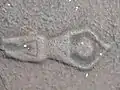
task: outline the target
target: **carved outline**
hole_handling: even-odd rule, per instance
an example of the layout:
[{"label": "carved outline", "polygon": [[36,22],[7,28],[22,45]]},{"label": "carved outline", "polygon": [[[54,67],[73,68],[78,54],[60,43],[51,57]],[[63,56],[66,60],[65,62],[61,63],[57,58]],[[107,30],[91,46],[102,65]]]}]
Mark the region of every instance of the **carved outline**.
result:
[{"label": "carved outline", "polygon": [[[106,44],[100,40],[96,34],[95,36],[95,33],[88,29],[89,30],[84,29],[86,30],[82,29],[81,31],[77,31],[69,33],[72,35],[76,35],[83,32],[88,32],[94,36],[95,37],[95,41],[98,41],[96,43],[103,47],[104,47],[105,51],[102,52],[102,54],[105,54],[111,47],[111,45],[106,45],[108,44],[104,45],[102,44]],[[72,58],[71,61],[72,59],[71,63],[77,67],[81,69],[87,70],[92,68],[93,66],[94,65],[98,62],[101,57],[102,56],[99,57],[94,60],[89,64],[86,66],[81,66],[81,65],[76,63]]]},{"label": "carved outline", "polygon": [[36,46],[35,50],[36,48],[36,53],[35,51],[36,55],[33,55],[29,53],[24,53],[30,55],[31,55],[35,57],[39,56],[38,55],[38,41],[37,40],[34,40],[30,41],[23,43],[23,45],[28,43],[35,42]]}]

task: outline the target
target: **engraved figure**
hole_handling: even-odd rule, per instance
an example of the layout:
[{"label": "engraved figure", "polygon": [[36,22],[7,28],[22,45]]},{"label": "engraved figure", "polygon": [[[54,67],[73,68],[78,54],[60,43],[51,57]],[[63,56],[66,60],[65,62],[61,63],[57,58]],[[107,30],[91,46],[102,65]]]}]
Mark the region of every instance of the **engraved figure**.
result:
[{"label": "engraved figure", "polygon": [[[93,67],[93,66],[105,52],[109,49],[110,49],[110,45],[103,42],[98,38],[96,34],[88,29],[83,29],[85,30],[78,31],[74,31],[68,32],[60,36],[51,38],[49,39],[41,35],[39,35],[35,32],[31,31],[27,32],[27,34],[23,36],[14,37],[10,38],[2,38],[1,49],[5,51],[6,55],[23,61],[32,61],[39,62],[44,60],[48,58],[56,59],[57,60],[71,65],[77,67],[81,69],[89,69]],[[31,28],[30,30],[32,30]]]}]

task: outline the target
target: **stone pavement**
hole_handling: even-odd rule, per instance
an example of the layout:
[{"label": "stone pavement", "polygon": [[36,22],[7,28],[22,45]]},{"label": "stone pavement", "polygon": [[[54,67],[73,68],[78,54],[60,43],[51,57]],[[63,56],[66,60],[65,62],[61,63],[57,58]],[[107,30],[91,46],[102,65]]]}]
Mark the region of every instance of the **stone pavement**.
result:
[{"label": "stone pavement", "polygon": [[[72,0],[0,0],[0,38],[0,52],[1,50],[0,57],[1,55],[0,64],[0,90],[119,90],[120,88],[120,48],[120,30],[119,19],[120,15],[119,7],[120,1],[118,0]],[[81,68],[86,66],[92,69],[88,70],[81,69]],[[41,38],[41,36],[46,38]],[[44,60],[40,58],[45,58]]]}]

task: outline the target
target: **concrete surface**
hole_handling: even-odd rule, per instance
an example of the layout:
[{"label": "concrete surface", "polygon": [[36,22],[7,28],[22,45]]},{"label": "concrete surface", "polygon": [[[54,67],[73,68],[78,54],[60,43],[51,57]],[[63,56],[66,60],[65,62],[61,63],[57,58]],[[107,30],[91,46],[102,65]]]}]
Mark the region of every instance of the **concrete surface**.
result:
[{"label": "concrete surface", "polygon": [[46,60],[40,63],[34,63],[22,62],[9,58],[10,59],[5,58],[3,53],[1,51],[0,68],[0,90],[120,90],[120,49],[120,26],[119,24],[120,10],[119,6],[120,2],[119,0],[8,0],[0,0],[0,32],[3,34],[0,34],[2,38],[5,37],[7,38],[20,36],[23,35],[27,35],[29,32],[29,30],[23,30],[23,27],[26,26],[30,27],[36,32],[40,35],[44,35],[48,38],[50,38],[61,35],[67,31],[73,31],[77,28],[78,29],[82,27],[90,27],[93,32],[97,33],[98,37],[105,42],[110,44],[112,46],[110,51],[103,55],[99,62],[95,65],[93,69],[89,71],[82,71],[70,66],[63,63],[60,63],[55,60]]}]

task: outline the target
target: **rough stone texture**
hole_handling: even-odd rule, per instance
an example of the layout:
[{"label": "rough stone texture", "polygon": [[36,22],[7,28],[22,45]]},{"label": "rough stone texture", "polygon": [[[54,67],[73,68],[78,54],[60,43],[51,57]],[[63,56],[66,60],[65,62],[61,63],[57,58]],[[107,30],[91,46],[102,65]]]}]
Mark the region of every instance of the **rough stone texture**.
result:
[{"label": "rough stone texture", "polygon": [[[54,60],[47,60],[43,62],[38,64],[19,62],[12,59],[0,58],[0,74],[2,79],[0,82],[0,90],[57,90],[119,90],[120,88],[120,51],[120,23],[119,25],[120,10],[119,6],[120,2],[119,0],[8,0],[0,0],[0,32],[5,34],[0,34],[2,38],[3,37],[8,37],[6,38],[13,37],[23,35],[29,33],[29,29],[23,30],[24,26],[30,27],[36,32],[40,35],[45,35],[48,39],[63,34],[67,31],[73,31],[82,27],[86,27],[86,26],[90,27],[92,31],[96,33],[103,41],[112,45],[111,50],[103,56],[98,64],[90,71],[81,71],[67,65],[57,62]],[[2,52],[0,55],[2,56]]]}]

